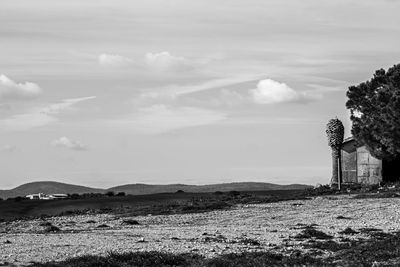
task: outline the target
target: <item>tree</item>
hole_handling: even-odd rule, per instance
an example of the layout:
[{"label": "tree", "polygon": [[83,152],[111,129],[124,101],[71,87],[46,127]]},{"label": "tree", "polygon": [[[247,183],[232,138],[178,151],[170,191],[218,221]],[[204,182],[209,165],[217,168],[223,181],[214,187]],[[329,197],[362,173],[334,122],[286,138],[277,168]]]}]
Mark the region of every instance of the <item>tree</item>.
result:
[{"label": "tree", "polygon": [[400,155],[400,64],[393,66],[386,71],[382,69],[376,71],[371,80],[362,83],[356,86],[349,87],[347,94],[348,100],[345,106],[351,111],[352,133],[354,137],[360,144],[364,144],[373,156],[380,159],[392,160],[396,158]]},{"label": "tree", "polygon": [[337,187],[340,182],[339,178],[340,156],[340,150],[343,142],[344,136],[344,128],[343,124],[338,118],[329,120],[326,127],[326,132],[328,139],[328,144],[332,150],[332,171],[331,186]]}]

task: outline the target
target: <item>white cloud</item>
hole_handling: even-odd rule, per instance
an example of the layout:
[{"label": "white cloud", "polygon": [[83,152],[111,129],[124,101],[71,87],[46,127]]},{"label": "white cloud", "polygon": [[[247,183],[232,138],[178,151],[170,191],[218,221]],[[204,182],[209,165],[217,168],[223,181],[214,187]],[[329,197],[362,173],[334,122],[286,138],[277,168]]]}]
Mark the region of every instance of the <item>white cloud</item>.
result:
[{"label": "white cloud", "polygon": [[30,113],[20,114],[14,115],[9,118],[0,120],[0,129],[11,131],[21,131],[28,130],[32,128],[40,127],[58,121],[57,115],[62,112],[68,110],[72,110],[72,106],[80,102],[96,98],[94,95],[89,97],[78,98],[70,99],[66,99],[59,103],[52,104],[48,106],[40,108],[33,109]]},{"label": "white cloud", "polygon": [[16,150],[16,146],[14,145],[5,145],[2,147],[0,147],[0,152],[12,152]]},{"label": "white cloud", "polygon": [[65,137],[61,137],[51,142],[51,143],[53,146],[64,147],[73,150],[77,150],[81,151],[83,150],[87,150],[86,146],[83,144],[77,141],[71,140],[68,138],[64,136]]},{"label": "white cloud", "polygon": [[145,60],[148,66],[156,70],[161,71],[182,71],[189,70],[193,68],[193,66],[189,61],[182,57],[177,57],[172,55],[168,52],[164,51],[165,52],[155,53],[147,53],[145,56]]},{"label": "white cloud", "polygon": [[278,82],[271,79],[265,79],[259,81],[256,89],[250,90],[250,94],[254,102],[258,104],[271,104],[289,102],[304,102],[316,99],[320,97],[319,95],[314,92],[308,92],[310,91],[302,92],[298,92],[291,88],[287,84]]},{"label": "white cloud", "polygon": [[222,89],[228,86],[236,85],[242,83],[253,81],[260,78],[260,75],[239,75],[235,77],[216,79],[197,84],[181,85],[170,85],[163,87],[158,88],[152,91],[143,93],[135,98],[131,101],[136,105],[144,104],[145,105],[152,104],[169,102],[177,99],[181,96],[183,96],[199,92],[217,89]]},{"label": "white cloud", "polygon": [[12,116],[11,118],[0,120],[0,129],[2,129],[12,131],[23,131],[38,127],[44,126],[50,123],[57,121],[57,118],[43,113],[29,113],[27,114],[20,114]]},{"label": "white cloud", "polygon": [[47,114],[48,115],[52,115],[57,114],[64,110],[69,110],[71,109],[73,105],[77,104],[77,103],[89,100],[96,98],[96,96],[91,96],[87,97],[77,98],[70,99],[66,99],[59,103],[52,104],[46,107],[39,109],[39,113]]},{"label": "white cloud", "polygon": [[36,84],[31,82],[19,83],[16,82],[12,80],[3,74],[1,74],[0,77],[0,98],[9,99],[27,99],[36,97],[42,93],[42,89]]},{"label": "white cloud", "polygon": [[118,55],[108,54],[103,54],[105,53],[98,55],[98,61],[100,65],[108,67],[119,67],[126,66],[132,63],[132,60],[129,58]]},{"label": "white cloud", "polygon": [[132,129],[137,132],[154,134],[167,132],[179,129],[190,127],[213,124],[225,119],[226,115],[223,113],[205,109],[190,107],[170,107],[163,105],[154,105],[152,106],[138,109],[137,113],[130,117],[111,122],[116,126],[120,126],[126,129]]}]

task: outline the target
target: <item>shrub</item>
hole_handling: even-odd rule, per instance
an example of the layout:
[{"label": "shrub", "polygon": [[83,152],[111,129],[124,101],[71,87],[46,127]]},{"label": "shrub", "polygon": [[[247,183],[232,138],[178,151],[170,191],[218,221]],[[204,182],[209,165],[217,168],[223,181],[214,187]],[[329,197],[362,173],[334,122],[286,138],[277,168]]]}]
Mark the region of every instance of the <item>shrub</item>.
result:
[{"label": "shrub", "polygon": [[128,220],[123,220],[123,223],[129,225],[140,225],[140,223],[136,220],[130,219],[126,219]]},{"label": "shrub", "polygon": [[58,227],[53,225],[50,225],[46,227],[44,227],[46,228],[42,231],[46,233],[52,233],[59,232],[62,230]]},{"label": "shrub", "polygon": [[115,193],[113,191],[109,191],[104,194],[109,197],[115,196]]},{"label": "shrub", "polygon": [[340,234],[351,235],[359,233],[359,232],[356,231],[349,227],[347,227],[347,228],[340,232],[339,232]]},{"label": "shrub", "polygon": [[120,196],[121,197],[126,196],[126,193],[124,192],[118,192],[116,196]]},{"label": "shrub", "polygon": [[241,192],[237,191],[232,190],[234,191],[229,191],[228,194],[230,196],[235,197],[240,195],[240,193]]},{"label": "shrub", "polygon": [[334,237],[321,231],[315,229],[311,227],[308,228],[303,230],[301,230],[303,231],[294,237],[297,239],[307,239],[311,238],[320,239],[331,239]]}]

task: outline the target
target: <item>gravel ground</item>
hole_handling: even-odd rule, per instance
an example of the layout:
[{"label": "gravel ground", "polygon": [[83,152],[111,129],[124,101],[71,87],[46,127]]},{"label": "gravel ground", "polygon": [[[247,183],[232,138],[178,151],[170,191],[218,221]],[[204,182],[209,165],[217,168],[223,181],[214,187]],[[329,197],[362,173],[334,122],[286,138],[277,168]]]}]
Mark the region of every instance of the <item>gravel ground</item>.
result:
[{"label": "gravel ground", "polygon": [[[49,218],[45,220],[60,228],[60,232],[44,233],[43,220],[16,221],[9,223],[0,223],[0,264],[26,265],[31,262],[42,262],[54,260],[63,260],[69,257],[90,254],[103,255],[109,251],[120,252],[156,250],[175,253],[192,252],[211,257],[224,253],[248,251],[287,251],[295,248],[302,249],[299,240],[289,239],[301,231],[301,225],[317,224],[316,228],[339,239],[343,236],[338,233],[348,227],[356,230],[360,228],[369,227],[381,229],[386,232],[390,232],[400,230],[400,198],[376,199],[353,199],[349,196],[325,196],[312,199],[253,205],[240,205],[230,210],[193,214],[146,216],[127,218],[121,218],[111,215],[88,215]],[[127,225],[122,222],[127,219],[133,219],[138,221],[141,225]],[[349,238],[363,238],[363,234],[356,234]],[[105,223],[108,227],[97,227]],[[346,219],[336,219],[343,215]]]}]

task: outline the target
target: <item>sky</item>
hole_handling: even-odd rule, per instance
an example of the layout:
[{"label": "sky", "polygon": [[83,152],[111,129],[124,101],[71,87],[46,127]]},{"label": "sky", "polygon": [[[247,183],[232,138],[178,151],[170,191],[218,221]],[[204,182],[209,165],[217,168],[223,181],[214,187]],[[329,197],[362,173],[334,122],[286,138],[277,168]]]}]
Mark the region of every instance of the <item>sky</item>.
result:
[{"label": "sky", "polygon": [[67,0],[1,0],[0,13],[0,188],[7,189],[28,182],[49,180],[104,188],[122,184],[139,183],[163,184],[174,183],[201,184],[249,181],[288,184],[292,183],[329,184],[331,169],[331,156],[325,133],[325,125],[329,119],[337,117],[343,121],[349,137],[351,125],[345,105],[347,88],[371,78],[375,70],[392,66],[400,61],[400,0],[350,0],[205,0],[199,1],[177,0]]}]

